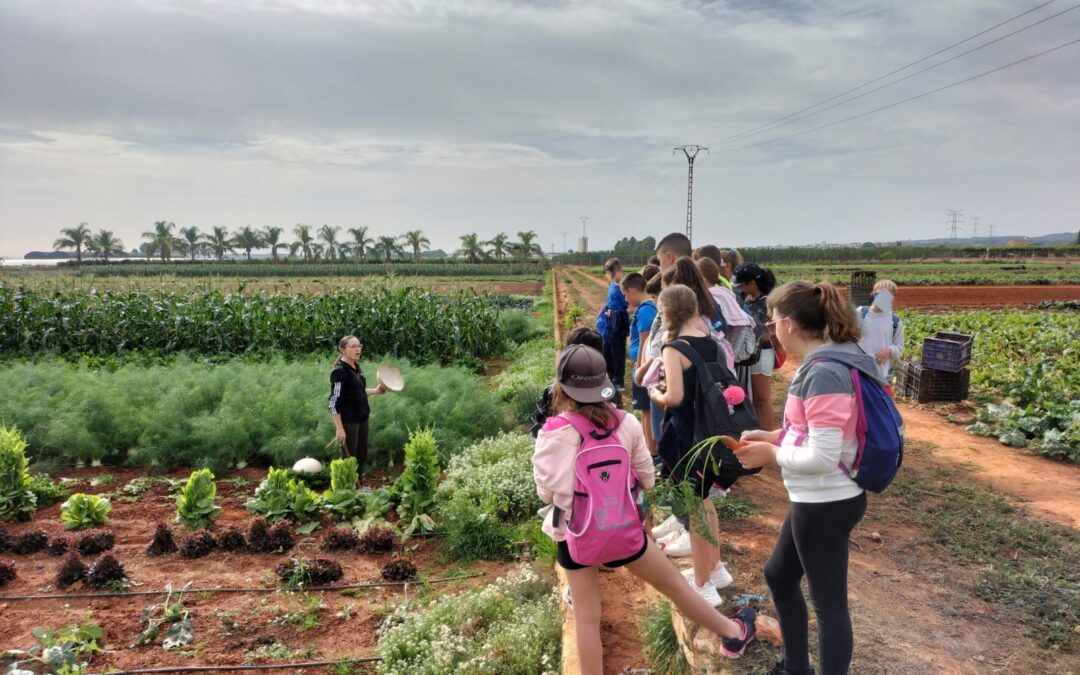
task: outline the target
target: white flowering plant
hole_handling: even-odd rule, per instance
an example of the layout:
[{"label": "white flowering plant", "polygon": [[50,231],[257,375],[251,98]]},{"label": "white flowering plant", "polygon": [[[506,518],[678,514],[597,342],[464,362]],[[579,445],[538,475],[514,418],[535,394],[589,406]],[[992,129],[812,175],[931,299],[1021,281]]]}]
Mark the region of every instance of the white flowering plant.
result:
[{"label": "white flowering plant", "polygon": [[524,565],[486,586],[439,598],[425,607],[412,602],[403,603],[380,626],[378,654],[382,659],[378,672],[384,675],[519,675],[554,674],[560,671],[559,649],[561,636],[561,617],[551,581],[540,576],[530,567]]},{"label": "white flowering plant", "polygon": [[533,476],[532,457],[534,442],[530,435],[518,433],[506,433],[477,442],[450,460],[446,478],[438,488],[439,501],[444,504],[457,499],[468,500],[474,507],[488,509],[493,503],[501,520],[508,522],[518,523],[533,517],[542,505],[537,495]]}]

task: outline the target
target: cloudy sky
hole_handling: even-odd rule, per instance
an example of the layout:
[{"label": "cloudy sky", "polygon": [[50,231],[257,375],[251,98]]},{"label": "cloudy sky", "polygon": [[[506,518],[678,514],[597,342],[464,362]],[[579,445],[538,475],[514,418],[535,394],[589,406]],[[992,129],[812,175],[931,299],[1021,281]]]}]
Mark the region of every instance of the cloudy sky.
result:
[{"label": "cloudy sky", "polygon": [[[29,249],[48,249],[60,229],[80,223],[113,230],[131,247],[156,219],[183,226],[368,225],[377,236],[421,227],[439,248],[456,249],[459,234],[537,231],[545,251],[580,234],[579,216],[588,215],[592,247],[609,247],[618,237],[657,235],[685,226],[686,161],[671,148],[692,142],[712,148],[695,167],[695,242],[754,245],[945,236],[945,209],[960,208],[1003,235],[1075,230],[1080,222],[1080,78],[1079,44],[958,87],[863,118],[790,138],[784,137],[847,118],[1080,38],[1080,10],[1072,11],[921,75],[803,120],[744,136],[749,131],[888,72],[1040,4],[1040,0],[667,0],[82,0],[4,0],[0,5],[0,255],[17,257]],[[919,66],[924,67],[1073,6],[1055,2]]]}]

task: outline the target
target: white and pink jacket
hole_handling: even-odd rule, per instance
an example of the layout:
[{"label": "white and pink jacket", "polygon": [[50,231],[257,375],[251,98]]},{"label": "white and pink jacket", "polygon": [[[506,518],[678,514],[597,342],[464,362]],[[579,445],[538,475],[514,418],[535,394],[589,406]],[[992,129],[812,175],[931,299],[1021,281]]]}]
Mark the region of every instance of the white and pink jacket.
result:
[{"label": "white and pink jacket", "polygon": [[[567,515],[572,507],[575,483],[574,468],[576,456],[582,441],[581,437],[565,419],[553,415],[547,420],[537,436],[533,458],[534,478],[539,498],[545,505],[538,514],[543,518],[542,530],[555,541],[564,541],[566,534],[565,530]],[[641,424],[632,414],[626,414],[615,433],[622,444],[630,453],[631,465],[640,483],[647,489],[655,484],[655,475],[652,457],[648,450]]]},{"label": "white and pink jacket", "polygon": [[863,490],[840,468],[840,464],[851,466],[859,449],[855,431],[858,413],[850,369],[854,367],[864,375],[881,382],[875,362],[854,343],[829,343],[808,355],[794,375],[788,390],[777,460],[791,501],[813,503],[838,501],[858,496]]}]

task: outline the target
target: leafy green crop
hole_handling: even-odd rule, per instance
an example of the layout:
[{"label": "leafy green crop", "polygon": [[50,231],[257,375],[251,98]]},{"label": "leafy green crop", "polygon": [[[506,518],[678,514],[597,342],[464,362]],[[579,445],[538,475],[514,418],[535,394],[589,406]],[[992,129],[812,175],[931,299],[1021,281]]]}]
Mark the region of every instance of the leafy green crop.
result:
[{"label": "leafy green crop", "polygon": [[419,363],[475,363],[477,359],[501,353],[506,342],[499,324],[500,311],[494,299],[468,291],[442,295],[409,287],[376,289],[366,293],[351,291],[308,296],[223,295],[219,292],[194,295],[160,292],[98,293],[94,291],[49,294],[0,286],[0,353],[10,356],[52,352],[83,355],[113,355],[135,351],[168,354],[183,352],[208,355],[276,351],[289,354],[332,353],[341,335],[362,335],[367,356],[392,356],[408,358]]},{"label": "leafy green crop", "polygon": [[435,436],[429,428],[412,431],[405,449],[405,468],[394,484],[394,491],[400,498],[398,510],[402,520],[406,525],[402,535],[405,540],[417,531],[426,532],[434,529],[434,522],[429,514],[433,511],[436,504],[436,489],[441,470]]},{"label": "leafy green crop", "polygon": [[177,521],[192,529],[208,528],[212,526],[221,509],[214,504],[216,493],[215,475],[208,469],[202,469],[193,472],[177,498]]},{"label": "leafy green crop", "polygon": [[308,534],[319,526],[318,518],[322,508],[322,502],[318,495],[302,482],[291,478],[287,469],[270,468],[267,476],[256,489],[255,496],[246,503],[246,507],[251,513],[265,517],[268,522],[272,523],[288,517],[298,521],[297,532]]},{"label": "leafy green crop", "polygon": [[325,508],[339,520],[350,520],[357,517],[363,516],[366,506],[364,496],[357,488],[359,477],[357,460],[353,457],[333,460],[330,465],[331,487],[323,494],[323,501]]},{"label": "leafy green crop", "polygon": [[903,313],[908,355],[919,359],[923,339],[941,330],[974,335],[971,369],[972,398],[986,404],[977,414],[981,424],[970,427],[971,433],[996,436],[1001,442],[1017,447],[1027,446],[1051,457],[1080,462],[1080,332],[1080,314],[1071,312],[1002,310],[932,314]]},{"label": "leafy green crop", "polygon": [[90,495],[83,493],[75,493],[64,502],[61,508],[61,519],[66,529],[79,530],[100,526],[104,524],[111,509],[110,499],[96,495]]},{"label": "leafy green crop", "polygon": [[80,273],[95,276],[150,276],[171,275],[187,277],[220,276],[260,277],[275,276],[284,277],[307,276],[405,276],[472,277],[540,275],[549,265],[543,262],[496,262],[473,264],[462,261],[424,262],[418,263],[401,261],[392,263],[369,261],[364,263],[327,261],[315,262],[255,260],[251,261],[218,261],[167,263],[151,261],[141,262],[106,263],[85,261]]},{"label": "leafy green crop", "polygon": [[17,429],[0,425],[0,520],[30,520],[37,504],[36,496],[33,492],[28,460],[25,454],[26,443]]},{"label": "leafy green crop", "polygon": [[[246,461],[286,467],[306,455],[328,464],[338,453],[325,447],[335,432],[326,407],[332,358],[308,357],[292,361],[277,358],[258,362],[238,357],[216,364],[181,357],[169,364],[145,367],[132,364],[111,368],[76,366],[51,360],[38,363],[17,363],[0,368],[0,419],[18,425],[38,461],[67,465],[97,457],[112,465],[150,466],[163,470],[179,466],[209,468],[218,473]],[[384,467],[401,459],[409,428],[432,426],[442,451],[452,456],[479,438],[495,434],[508,427],[507,415],[481,380],[462,367],[415,366],[396,361],[406,380],[404,391],[371,398],[369,466]],[[374,373],[374,364],[364,363],[365,371]]]}]

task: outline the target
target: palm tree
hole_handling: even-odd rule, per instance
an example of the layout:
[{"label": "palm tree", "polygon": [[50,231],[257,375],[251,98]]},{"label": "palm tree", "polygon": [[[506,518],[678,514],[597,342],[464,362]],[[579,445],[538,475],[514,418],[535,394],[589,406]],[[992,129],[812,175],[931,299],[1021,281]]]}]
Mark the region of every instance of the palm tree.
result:
[{"label": "palm tree", "polygon": [[261,233],[253,228],[249,225],[242,228],[233,236],[233,244],[239,248],[244,249],[247,261],[251,261],[251,250],[263,247],[264,243]]},{"label": "palm tree", "polygon": [[486,255],[483,246],[476,233],[471,233],[459,237],[462,243],[461,248],[457,251],[456,255],[466,257],[469,263],[478,263],[482,257]]},{"label": "palm tree", "polygon": [[101,256],[106,264],[110,256],[120,256],[125,252],[122,241],[116,237],[112,231],[101,229],[98,234],[91,237],[87,243],[87,248],[94,253]]},{"label": "palm tree", "polygon": [[67,248],[74,248],[76,253],[77,264],[81,265],[83,248],[88,244],[92,236],[89,226],[86,222],[81,222],[76,228],[66,228],[61,230],[62,237],[55,240],[53,246],[55,250]]},{"label": "palm tree", "polygon": [[197,227],[193,226],[191,227],[184,227],[180,228],[179,233],[182,241],[185,242],[185,247],[193,263],[195,258],[201,247],[200,242],[202,236]]},{"label": "palm tree", "polygon": [[318,237],[325,245],[326,258],[331,259],[336,259],[338,251],[340,246],[336,239],[341,228],[337,226],[332,227],[324,224],[318,231]]},{"label": "palm tree", "polygon": [[173,230],[175,226],[174,222],[162,221],[156,221],[154,224],[154,230],[142,233],[142,236],[147,239],[147,255],[152,256],[156,251],[160,256],[161,260],[166,261],[171,259],[173,249],[177,247],[178,241],[173,234]]},{"label": "palm tree", "polygon": [[312,255],[312,245],[314,238],[311,234],[311,226],[306,224],[298,224],[294,228],[293,232],[297,238],[296,242],[298,250],[302,252],[305,261],[310,259]]},{"label": "palm tree", "polygon": [[491,240],[484,243],[491,248],[490,254],[500,261],[507,256],[510,250],[509,239],[505,233],[499,233]]},{"label": "palm tree", "polygon": [[383,256],[386,262],[390,262],[393,256],[401,257],[404,253],[396,238],[389,236],[380,236],[373,248],[376,254]]},{"label": "palm tree", "polygon": [[430,249],[430,240],[424,236],[421,230],[411,230],[405,233],[402,238],[402,243],[412,249],[415,263],[420,261],[421,250],[426,250]]},{"label": "palm tree", "polygon": [[535,242],[538,236],[533,230],[527,231],[519,231],[517,234],[519,241],[514,244],[514,249],[517,254],[525,258],[531,258],[534,254],[543,258],[543,252],[540,246]]},{"label": "palm tree", "polygon": [[279,261],[278,254],[278,248],[287,247],[285,243],[280,241],[280,238],[283,233],[283,228],[270,226],[264,229],[262,235],[264,243],[271,251],[272,259],[275,263]]},{"label": "palm tree", "polygon": [[375,243],[373,238],[368,237],[369,227],[364,226],[353,228],[349,228],[348,232],[353,236],[354,240],[352,246],[353,253],[361,260],[365,260],[368,249]]},{"label": "palm tree", "polygon": [[219,261],[223,259],[226,253],[232,253],[234,250],[234,242],[224,226],[214,226],[209,235],[206,235],[206,246],[212,251],[214,255]]}]

